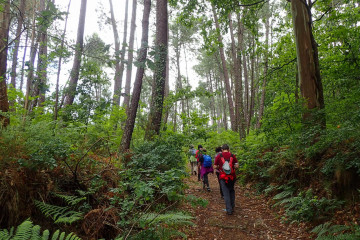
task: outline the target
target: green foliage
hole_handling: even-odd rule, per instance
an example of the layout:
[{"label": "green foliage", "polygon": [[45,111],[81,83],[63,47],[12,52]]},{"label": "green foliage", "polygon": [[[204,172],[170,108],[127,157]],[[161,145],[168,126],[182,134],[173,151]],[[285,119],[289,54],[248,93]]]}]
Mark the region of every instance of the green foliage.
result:
[{"label": "green foliage", "polygon": [[39,208],[42,213],[47,217],[51,217],[54,221],[54,223],[66,223],[70,224],[83,218],[83,213],[71,210],[70,209],[69,207],[63,207],[49,204],[35,200],[34,202],[36,207]]},{"label": "green foliage", "polygon": [[322,224],[315,227],[311,232],[317,234],[317,236],[316,240],[352,240],[359,239],[360,235],[360,227],[357,225],[346,226],[344,225],[333,225],[329,222]]},{"label": "green foliage", "polygon": [[340,207],[344,203],[333,199],[319,198],[313,195],[312,189],[309,189],[305,192],[301,192],[296,196],[291,196],[292,192],[287,190],[280,193],[276,195],[273,199],[280,201],[275,205],[280,205],[284,207],[287,218],[286,220],[292,222],[309,221],[313,221],[314,219],[318,219],[322,218],[326,215],[332,214],[334,210]]},{"label": "green foliage", "polygon": [[[41,236],[40,226],[38,225],[33,225],[33,222],[30,220],[26,220],[18,226],[15,232],[14,233],[14,228],[11,228],[10,231],[6,230],[7,229],[0,230],[0,240],[46,240],[50,239],[50,234],[48,230],[44,230]],[[51,238],[51,240],[82,240],[74,234],[73,233],[67,234],[64,232],[60,232],[60,230],[56,230],[58,231],[55,231]]]}]

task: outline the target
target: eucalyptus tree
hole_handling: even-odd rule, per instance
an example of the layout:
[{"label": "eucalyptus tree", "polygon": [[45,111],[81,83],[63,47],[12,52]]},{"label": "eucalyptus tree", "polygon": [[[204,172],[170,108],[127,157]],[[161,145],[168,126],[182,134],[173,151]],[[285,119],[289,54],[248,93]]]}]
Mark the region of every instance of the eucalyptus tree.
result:
[{"label": "eucalyptus tree", "polygon": [[142,22],[142,32],[141,45],[137,60],[137,64],[138,66],[135,79],[131,101],[127,111],[127,118],[124,129],[120,147],[120,150],[124,151],[130,148],[130,143],[132,138],[132,134],[134,129],[135,121],[141,93],[142,87],[143,77],[145,69],[145,64],[147,56],[148,46],[148,40],[149,20],[151,5],[151,0],[144,0],[144,6]]},{"label": "eucalyptus tree", "polygon": [[70,78],[69,85],[66,91],[65,100],[65,106],[72,105],[76,94],[76,90],[79,77],[80,66],[82,53],[83,49],[84,33],[85,24],[86,10],[87,0],[81,0],[81,5],[80,10],[78,27],[77,34],[77,38],[75,48],[75,55],[73,64],[72,69],[70,74]]},{"label": "eucalyptus tree", "polygon": [[124,107],[127,108],[129,104],[130,98],[131,77],[132,73],[133,58],[134,48],[134,42],[136,26],[136,16],[137,0],[133,0],[132,11],[132,16],[130,30],[129,46],[128,51],[127,68],[126,75],[125,90],[125,94],[123,104]]},{"label": "eucalyptus tree", "polygon": [[145,135],[145,139],[150,140],[156,135],[159,135],[160,131],[162,116],[163,104],[165,88],[166,72],[166,63],[168,51],[168,12],[167,8],[168,2],[167,0],[157,0],[156,5],[156,29],[155,52],[155,64],[153,85],[152,92],[152,97],[150,105],[150,109],[148,125],[146,131]]},{"label": "eucalyptus tree", "polygon": [[20,1],[17,13],[16,11],[17,17],[17,24],[16,35],[17,41],[16,39],[14,48],[13,52],[12,65],[10,76],[11,76],[11,83],[14,88],[16,88],[17,65],[18,61],[18,57],[20,41],[21,36],[23,32],[26,28],[24,26],[25,15],[25,11],[26,1],[24,0],[20,0]]},{"label": "eucalyptus tree", "polygon": [[7,93],[6,75],[7,65],[7,59],[8,41],[9,37],[10,15],[10,0],[0,2],[0,5],[0,43],[0,112],[0,125],[6,127],[10,122],[9,118],[1,114],[1,112],[9,112],[9,105]]},{"label": "eucalyptus tree", "polygon": [[[293,19],[294,32],[296,45],[298,69],[299,71],[299,77],[301,93],[302,97],[307,101],[306,105],[309,110],[316,109],[323,109],[324,105],[323,90],[321,77],[320,73],[318,53],[317,44],[314,38],[312,30],[312,19],[311,12],[312,2],[307,3],[301,0],[291,0],[291,8]],[[308,112],[303,115],[304,120],[314,120],[315,116]],[[319,124],[325,127],[325,117],[320,115]]]}]

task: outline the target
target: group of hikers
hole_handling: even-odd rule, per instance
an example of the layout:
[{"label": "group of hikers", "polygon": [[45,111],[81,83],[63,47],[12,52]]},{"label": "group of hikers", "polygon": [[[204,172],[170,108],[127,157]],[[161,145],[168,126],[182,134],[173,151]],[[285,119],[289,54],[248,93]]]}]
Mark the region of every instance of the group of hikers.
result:
[{"label": "group of hikers", "polygon": [[214,164],[210,155],[208,155],[206,149],[202,145],[198,145],[198,149],[196,150],[193,145],[190,145],[189,153],[190,159],[189,157],[191,168],[191,175],[198,175],[198,181],[203,181],[203,190],[211,191],[209,183],[208,174],[215,171],[219,184],[221,197],[224,199],[226,207],[226,212],[228,215],[232,215],[234,210],[235,204],[235,193],[234,186],[236,179],[235,167],[237,169],[239,165],[235,155],[232,154],[228,145],[225,144],[220,147],[215,148]]}]

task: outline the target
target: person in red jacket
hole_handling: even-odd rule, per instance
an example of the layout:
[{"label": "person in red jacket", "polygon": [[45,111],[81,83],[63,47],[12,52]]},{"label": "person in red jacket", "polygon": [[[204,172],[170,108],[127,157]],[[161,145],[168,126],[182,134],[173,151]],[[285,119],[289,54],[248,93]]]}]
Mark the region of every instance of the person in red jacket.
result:
[{"label": "person in red jacket", "polygon": [[228,145],[224,144],[222,147],[222,151],[215,159],[214,168],[219,170],[219,179],[221,187],[224,197],[226,207],[226,211],[228,215],[232,215],[234,210],[235,204],[235,193],[234,186],[236,179],[235,167],[236,168],[240,167],[239,166],[236,156],[231,153]]}]

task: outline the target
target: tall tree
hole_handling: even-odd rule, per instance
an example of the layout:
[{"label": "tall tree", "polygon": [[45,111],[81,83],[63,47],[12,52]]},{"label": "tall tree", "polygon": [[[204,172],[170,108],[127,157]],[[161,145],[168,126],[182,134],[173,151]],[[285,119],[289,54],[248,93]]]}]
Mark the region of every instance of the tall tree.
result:
[{"label": "tall tree", "polygon": [[68,88],[66,93],[65,100],[65,106],[70,105],[72,105],[73,102],[75,97],[77,85],[79,77],[81,58],[83,50],[84,31],[85,25],[86,10],[87,0],[81,0],[81,4],[80,11],[78,28],[77,33],[77,37],[74,61],[70,75],[70,79]]},{"label": "tall tree", "polygon": [[130,98],[130,96],[131,78],[132,72],[133,59],[134,45],[134,41],[136,26],[136,16],[137,0],[133,0],[132,13],[131,25],[130,30],[129,49],[128,50],[127,69],[126,76],[125,89],[125,93],[123,105],[126,109],[129,104]]},{"label": "tall tree", "polygon": [[20,3],[17,15],[17,22],[16,37],[18,38],[15,42],[13,53],[12,67],[10,75],[11,75],[11,83],[14,88],[16,88],[16,69],[18,61],[18,56],[21,33],[22,33],[24,19],[25,17],[25,0],[20,0]]},{"label": "tall tree", "polygon": [[[117,25],[114,13],[113,7],[112,0],[109,0],[111,17],[111,21],[113,32],[114,37],[115,53],[115,69],[114,84],[113,103],[117,105],[119,105],[120,100],[119,95],[120,87],[120,42],[117,27]],[[127,15],[127,11],[126,9],[126,13]]]},{"label": "tall tree", "polygon": [[[7,61],[8,39],[9,35],[10,15],[10,0],[3,1],[0,5],[1,9],[0,10],[0,63],[0,112],[8,112],[9,110],[9,105],[7,93],[6,77]],[[0,125],[5,127],[10,123],[10,119],[4,116],[0,113]]]},{"label": "tall tree", "polygon": [[265,3],[266,8],[265,19],[265,47],[264,66],[264,74],[262,88],[260,103],[259,110],[259,114],[257,122],[257,128],[261,128],[261,121],[263,116],[265,104],[266,89],[267,81],[267,77],[269,57],[269,39],[270,23],[269,25],[270,13],[269,2]]},{"label": "tall tree", "polygon": [[233,30],[233,25],[232,23],[231,12],[228,17],[229,19],[229,27],[231,39],[231,53],[233,61],[234,82],[235,88],[235,116],[237,127],[236,127],[239,132],[240,138],[242,140],[245,136],[245,125],[244,112],[243,95],[242,86],[241,71],[241,67],[240,62],[237,56],[237,52]]},{"label": "tall tree", "polygon": [[152,97],[151,101],[149,119],[148,124],[145,135],[145,139],[149,140],[153,139],[154,136],[159,134],[161,125],[163,105],[165,87],[166,73],[166,62],[168,51],[168,12],[167,8],[168,0],[157,0],[156,9],[156,29],[155,52],[156,50],[155,59],[155,68],[152,91]]},{"label": "tall tree", "polygon": [[[306,105],[309,110],[316,109],[320,109],[324,108],[323,88],[320,74],[318,54],[317,45],[313,36],[312,31],[311,6],[311,1],[309,1],[310,7],[306,1],[298,0],[291,0],[291,9],[293,18],[293,22],[295,39],[297,56],[297,62],[301,95],[307,101]],[[314,116],[309,113],[305,113],[303,117],[306,120],[314,120]],[[325,118],[322,114],[319,120],[321,125],[325,127]]]},{"label": "tall tree", "polygon": [[47,30],[51,21],[49,18],[48,13],[44,14],[45,8],[49,11],[49,1],[47,7],[45,7],[46,3],[45,0],[40,0],[40,11],[41,17],[39,23],[39,49],[37,67],[37,75],[35,81],[33,93],[33,97],[40,97],[34,99],[32,107],[40,106],[45,100],[46,85],[47,71]]},{"label": "tall tree", "polygon": [[145,68],[145,64],[147,56],[148,44],[149,17],[150,13],[151,5],[151,0],[144,0],[144,8],[142,24],[142,32],[141,47],[138,56],[137,60],[139,64],[137,70],[133,90],[131,101],[127,113],[127,118],[124,129],[120,147],[120,150],[124,151],[130,148],[130,144],[135,123],[136,116],[140,97],[141,93],[143,77]]},{"label": "tall tree", "polygon": [[[58,62],[58,67],[56,84],[55,95],[55,103],[54,116],[54,120],[57,120],[58,113],[59,97],[59,83],[61,70],[62,64],[62,54],[60,54]],[[67,12],[65,20],[63,33],[62,35],[60,49],[63,49],[64,47],[64,42],[67,28],[67,24],[68,20],[70,6],[71,4],[71,0],[69,0],[68,6],[67,8]]]},{"label": "tall tree", "polygon": [[227,99],[228,103],[230,117],[231,127],[232,131],[236,131],[236,124],[234,110],[234,105],[232,97],[231,88],[229,78],[228,70],[227,69],[224,48],[222,47],[223,43],[222,37],[220,31],[220,27],[217,15],[215,8],[215,7],[212,3],[212,7],[213,15],[218,33],[218,39],[220,47],[219,48],[221,61],[223,70],[225,87],[227,95]]}]

